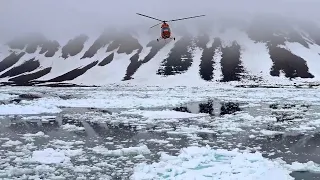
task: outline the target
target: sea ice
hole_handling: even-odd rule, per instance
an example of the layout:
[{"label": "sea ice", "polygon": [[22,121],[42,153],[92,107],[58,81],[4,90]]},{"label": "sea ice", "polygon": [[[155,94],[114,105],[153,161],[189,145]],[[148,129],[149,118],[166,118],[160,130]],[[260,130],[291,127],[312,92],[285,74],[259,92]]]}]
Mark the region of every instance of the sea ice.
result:
[{"label": "sea ice", "polygon": [[208,116],[208,114],[196,114],[184,112],[180,112],[171,110],[155,111],[141,110],[128,110],[130,111],[125,111],[121,112],[121,114],[125,114],[138,115],[142,116],[146,118],[153,119],[177,119],[190,118],[199,117]]},{"label": "sea ice", "polygon": [[45,148],[47,149],[33,151],[31,161],[36,162],[38,162],[42,164],[55,164],[67,162],[70,162],[70,158],[66,156],[64,152],[63,151],[55,150],[52,148]]},{"label": "sea ice", "polygon": [[190,146],[192,147],[183,148],[178,156],[172,156],[165,154],[161,154],[160,162],[150,164],[142,163],[135,166],[133,175],[131,177],[132,180],[153,180],[157,179],[159,180],[164,179],[187,180],[210,180],[215,179],[242,180],[267,180],[271,179],[276,180],[289,180],[294,178],[290,176],[291,171],[282,166],[280,162],[269,160],[263,157],[261,153],[252,153],[244,152],[242,153],[237,150],[230,151],[219,149],[215,150],[208,147],[202,147]]}]

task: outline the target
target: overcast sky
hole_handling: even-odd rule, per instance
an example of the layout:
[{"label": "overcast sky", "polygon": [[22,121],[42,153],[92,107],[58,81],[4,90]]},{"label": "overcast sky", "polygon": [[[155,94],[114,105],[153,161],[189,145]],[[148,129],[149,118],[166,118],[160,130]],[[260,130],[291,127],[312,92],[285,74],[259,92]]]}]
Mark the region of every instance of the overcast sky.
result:
[{"label": "overcast sky", "polygon": [[59,35],[63,34],[68,35],[73,35],[82,32],[100,32],[104,27],[112,25],[120,26],[139,25],[143,25],[147,28],[157,23],[156,21],[135,15],[136,12],[156,17],[160,19],[171,19],[202,14],[206,14],[208,17],[196,20],[188,20],[188,24],[194,21],[209,21],[218,15],[229,14],[229,16],[240,17],[244,14],[261,12],[270,13],[280,13],[292,16],[297,16],[303,18],[319,18],[319,14],[320,0],[197,0],[195,1],[187,0],[109,0],[0,0],[0,40],[11,35],[19,34],[23,32],[38,31],[43,32],[46,34]]}]

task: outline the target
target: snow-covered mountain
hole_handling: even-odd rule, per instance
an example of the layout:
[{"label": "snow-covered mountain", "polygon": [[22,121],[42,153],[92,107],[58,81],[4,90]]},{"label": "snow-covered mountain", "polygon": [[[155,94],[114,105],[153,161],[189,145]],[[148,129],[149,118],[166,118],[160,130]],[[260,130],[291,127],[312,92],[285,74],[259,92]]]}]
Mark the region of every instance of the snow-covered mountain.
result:
[{"label": "snow-covered mountain", "polygon": [[247,20],[221,20],[217,23],[208,24],[207,27],[171,27],[177,41],[156,42],[159,35],[158,28],[150,34],[145,27],[129,30],[107,29],[98,36],[90,34],[80,34],[75,37],[70,37],[67,42],[48,38],[45,33],[35,33],[23,34],[2,45],[0,51],[0,82],[4,84],[17,85],[52,84],[63,83],[85,85],[103,85],[124,82],[155,84],[160,83],[185,84],[242,81],[251,82],[273,82],[318,81],[320,76],[320,27],[314,22],[301,21],[267,16],[262,16]]}]

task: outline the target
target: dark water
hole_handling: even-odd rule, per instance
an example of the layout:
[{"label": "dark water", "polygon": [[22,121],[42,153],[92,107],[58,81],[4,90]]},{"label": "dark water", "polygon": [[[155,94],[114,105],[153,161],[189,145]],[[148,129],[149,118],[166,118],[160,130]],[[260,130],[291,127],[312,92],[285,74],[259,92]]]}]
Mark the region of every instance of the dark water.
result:
[{"label": "dark water", "polygon": [[[148,155],[144,155],[146,159],[139,159],[131,157],[122,158],[116,157],[107,157],[98,154],[90,155],[98,159],[102,159],[110,163],[110,167],[104,169],[104,173],[109,175],[114,179],[127,179],[130,175],[132,168],[135,163],[144,162],[153,162],[158,160],[159,156],[156,152],[164,151],[172,155],[178,154],[180,149],[195,144],[208,145],[218,148],[232,149],[236,148],[243,149],[251,148],[263,152],[263,156],[270,158],[282,157],[286,162],[290,163],[296,161],[303,163],[309,161],[320,163],[320,136],[319,132],[287,134],[283,134],[272,136],[260,136],[253,138],[248,138],[251,135],[249,127],[246,131],[239,132],[235,134],[224,135],[220,133],[196,133],[196,137],[181,134],[169,133],[168,128],[171,132],[182,123],[188,123],[187,119],[182,122],[169,123],[165,126],[161,125],[150,126],[141,128],[137,123],[125,123],[93,122],[91,118],[84,119],[78,118],[83,114],[90,112],[102,113],[107,115],[108,111],[97,111],[96,109],[76,108],[69,108],[51,118],[47,117],[45,122],[34,118],[26,120],[21,119],[23,116],[12,116],[2,120],[0,126],[0,138],[8,138],[12,140],[17,140],[26,143],[24,139],[21,138],[23,134],[31,133],[43,132],[50,137],[44,138],[35,138],[34,145],[39,149],[49,146],[51,140],[76,141],[83,141],[84,145],[76,145],[73,147],[85,148],[85,153],[90,156],[88,149],[96,146],[103,145],[110,150],[125,147],[138,146],[142,143],[148,146],[152,153]],[[221,114],[221,104],[204,102],[205,103],[193,103],[185,105],[185,110],[195,113],[199,112],[212,114],[213,118]],[[297,179],[320,179],[320,174],[305,172],[295,172],[291,175]],[[269,110],[269,105],[264,105],[258,108],[241,108],[241,111],[247,111],[256,114],[264,114]],[[85,131],[67,131],[60,127],[66,123],[73,124],[79,127],[84,127]],[[10,147],[1,148],[2,158],[6,157],[5,152],[13,151],[18,153],[17,149]],[[84,162],[74,161],[74,165],[88,165],[96,163],[94,158]],[[91,177],[99,178],[99,173],[94,173]],[[318,111],[317,107],[308,111]],[[256,110],[261,108],[261,112]],[[167,130],[162,130],[167,127]]]}]

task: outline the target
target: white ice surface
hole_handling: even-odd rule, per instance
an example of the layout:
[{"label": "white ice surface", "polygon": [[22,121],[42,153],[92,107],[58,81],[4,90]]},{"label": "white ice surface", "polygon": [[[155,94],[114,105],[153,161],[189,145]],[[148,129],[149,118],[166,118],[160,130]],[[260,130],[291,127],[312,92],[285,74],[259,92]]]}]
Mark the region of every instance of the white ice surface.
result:
[{"label": "white ice surface", "polygon": [[180,112],[171,110],[156,111],[140,110],[129,110],[127,111],[123,111],[119,114],[134,115],[139,115],[149,119],[179,119],[188,118],[199,117],[208,116],[208,114],[196,114],[184,112]]},{"label": "white ice surface", "polygon": [[[222,101],[227,101],[245,103],[244,108],[251,107],[261,108],[260,104],[282,103],[295,104],[305,104],[315,106],[320,105],[319,98],[320,98],[319,89],[302,89],[286,88],[270,89],[256,88],[252,89],[238,88],[227,86],[221,87],[209,86],[200,88],[196,87],[184,87],[166,88],[150,86],[117,86],[115,87],[93,88],[37,88],[36,92],[34,88],[24,87],[11,87],[4,89],[0,89],[0,94],[33,92],[42,93],[46,93],[46,96],[41,98],[30,101],[22,101],[18,104],[10,104],[0,105],[0,115],[52,113],[61,112],[62,107],[84,107],[107,108],[126,108],[119,113],[115,112],[111,115],[91,112],[71,115],[83,120],[97,121],[146,123],[146,119],[150,123],[157,123],[157,120],[174,122],[179,119],[186,118],[195,119],[200,123],[213,126],[210,128],[199,128],[199,126],[178,126],[175,133],[179,132],[185,134],[192,132],[212,132],[217,130],[230,131],[236,132],[246,130],[241,127],[248,127],[255,128],[262,124],[271,123],[277,124],[275,117],[269,114],[261,114],[255,115],[250,112],[244,111],[239,112],[234,115],[217,116],[213,122],[207,114],[199,114],[171,111],[172,107],[178,107],[182,104],[195,101],[205,101],[209,99],[213,99],[217,102]],[[310,119],[311,112],[303,112],[307,108],[298,107],[288,110],[272,110],[272,112],[285,112],[290,111],[291,114],[303,117],[292,123],[277,123],[287,130],[292,130],[296,131],[300,129],[311,130],[320,127],[318,117]],[[149,108],[159,107],[168,109],[166,110],[147,110]],[[257,130],[257,132],[266,135],[272,132]],[[270,107],[265,109],[256,109],[262,113],[267,109],[270,111]],[[46,117],[42,116],[35,119],[49,119]],[[68,99],[58,98],[63,96],[69,97]],[[68,125],[65,128],[72,130]],[[28,120],[24,116],[23,120]],[[142,108],[145,110],[136,110]]]},{"label": "white ice surface", "polygon": [[38,150],[34,151],[32,155],[31,161],[37,162],[43,164],[56,164],[61,163],[70,162],[70,158],[66,156],[64,152],[62,151],[55,150],[52,148],[46,148],[48,149]]},{"label": "white ice surface", "polygon": [[61,109],[56,106],[48,104],[30,104],[22,105],[10,104],[6,104],[4,105],[0,105],[0,115],[4,115],[23,114],[32,114],[51,113],[57,113],[61,112]]},{"label": "white ice surface", "polygon": [[[292,102],[307,103],[320,104],[318,100],[320,96],[317,89],[264,89],[260,88],[250,89],[246,89],[227,87],[219,87],[211,86],[199,88],[195,87],[183,87],[167,88],[153,87],[117,86],[119,87],[101,88],[97,89],[91,88],[69,88],[58,88],[54,90],[47,88],[42,89],[48,93],[56,93],[62,95],[74,95],[78,94],[79,97],[68,99],[63,99],[56,97],[45,97],[28,102],[23,102],[22,105],[1,105],[0,111],[3,113],[12,114],[14,110],[17,113],[27,112],[32,110],[42,112],[58,111],[57,106],[72,107],[85,107],[108,108],[126,108],[149,107],[155,107],[164,106],[169,107],[176,106],[182,103],[193,101],[205,100],[209,98],[225,101],[232,101],[247,102],[255,104],[263,102],[281,102],[285,101]],[[7,91],[13,90],[20,91],[25,91],[24,89],[16,88],[8,88]],[[0,92],[1,92],[6,91],[1,89]],[[5,110],[4,108],[9,108]],[[22,111],[24,109],[27,111]]]},{"label": "white ice surface", "polygon": [[231,151],[219,149],[216,150],[209,147],[200,147],[190,146],[192,147],[183,148],[178,156],[172,156],[165,154],[161,154],[160,161],[151,164],[141,163],[134,168],[134,172],[130,179],[135,180],[153,180],[157,179],[160,180],[164,179],[187,180],[210,180],[214,179],[239,180],[267,180],[271,179],[278,180],[289,180],[294,178],[290,176],[291,171],[286,168],[279,162],[269,160],[263,157],[261,153],[249,153],[245,152],[241,153],[236,150]]},{"label": "white ice surface", "polygon": [[15,140],[16,141],[8,140],[10,141],[6,141],[3,145],[2,143],[2,147],[9,147],[21,145],[23,143],[21,141]]},{"label": "white ice surface", "polygon": [[62,127],[64,130],[71,131],[83,131],[86,129],[84,127],[80,127],[73,124],[66,124],[62,125]]},{"label": "white ice surface", "polygon": [[4,93],[1,93],[0,96],[0,101],[4,100],[8,100],[12,98],[17,97],[17,95],[13,95]]},{"label": "white ice surface", "polygon": [[90,148],[93,152],[104,155],[105,156],[120,156],[137,155],[150,154],[151,152],[147,146],[146,145],[142,145],[142,146],[135,147],[131,147],[119,149],[113,150],[109,150],[106,148],[102,146],[97,146],[93,148]]}]

